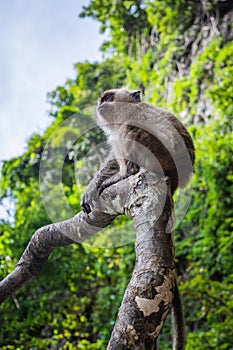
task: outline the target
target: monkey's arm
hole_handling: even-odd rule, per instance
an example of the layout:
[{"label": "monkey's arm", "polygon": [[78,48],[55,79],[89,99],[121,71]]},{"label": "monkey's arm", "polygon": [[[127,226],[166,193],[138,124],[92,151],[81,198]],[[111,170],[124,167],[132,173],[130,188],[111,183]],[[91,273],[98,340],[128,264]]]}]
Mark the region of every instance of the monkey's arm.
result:
[{"label": "monkey's arm", "polygon": [[83,193],[81,203],[84,212],[88,214],[91,212],[91,207],[93,202],[99,199],[98,198],[98,197],[102,191],[100,191],[101,186],[105,181],[113,176],[119,171],[119,167],[118,163],[115,158],[110,160],[107,160],[101,167],[99,171],[96,175],[94,179],[90,182],[85,192]]},{"label": "monkey's arm", "polygon": [[124,175],[119,172],[119,164],[116,159],[108,160],[104,163],[95,177],[90,183],[82,196],[81,204],[84,212],[88,214],[91,212],[91,204],[98,200],[98,196],[102,193],[104,189],[131,175],[135,174],[139,171],[139,167],[134,163],[130,161],[126,161],[127,169]]}]

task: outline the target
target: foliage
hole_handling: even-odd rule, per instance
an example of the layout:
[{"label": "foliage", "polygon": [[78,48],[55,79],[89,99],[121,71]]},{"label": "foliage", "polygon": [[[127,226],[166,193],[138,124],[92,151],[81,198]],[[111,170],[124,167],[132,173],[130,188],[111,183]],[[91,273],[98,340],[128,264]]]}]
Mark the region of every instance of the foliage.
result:
[{"label": "foliage", "polygon": [[[80,198],[85,186],[94,175],[104,155],[96,146],[104,141],[104,136],[92,123],[91,118],[97,98],[103,90],[124,85],[134,88],[141,88],[147,101],[172,110],[176,115],[180,115],[190,126],[190,131],[194,137],[197,155],[195,174],[192,181],[193,193],[191,204],[188,212],[176,231],[176,264],[185,306],[188,338],[187,349],[231,349],[233,300],[232,295],[232,234],[233,221],[232,208],[233,186],[233,136],[232,43],[229,35],[223,35],[220,30],[213,30],[217,13],[220,26],[224,15],[231,7],[228,0],[223,6],[219,0],[201,2],[178,0],[162,2],[158,0],[92,1],[82,9],[81,17],[90,16],[101,23],[101,32],[108,31],[109,39],[101,46],[105,57],[101,62],[79,62],[75,64],[75,77],[48,94],[50,106],[51,124],[43,135],[32,134],[24,155],[3,163],[1,181],[1,203],[12,203],[15,207],[11,219],[0,222],[0,277],[2,278],[13,269],[31,236],[37,228],[50,223],[51,211],[47,213],[43,205],[39,185],[39,177],[43,161],[47,164],[42,181],[50,184],[46,189],[51,199],[51,210],[65,217],[67,213],[59,199],[61,184],[67,202],[74,213],[80,210]],[[55,250],[40,275],[1,306],[0,321],[0,349],[102,349],[106,347],[124,290],[133,269],[134,251],[132,244],[117,248],[100,249],[94,248],[94,244],[100,246],[104,236],[108,238],[114,229],[124,236],[131,230],[126,218],[118,218],[113,225],[87,245],[75,245]],[[170,324],[167,320],[160,338],[161,350],[170,349]]]},{"label": "foliage", "polygon": [[229,125],[224,125],[222,117],[217,120],[212,120],[206,127],[197,129],[195,133],[197,152],[197,161],[194,185],[195,187],[192,204],[186,217],[176,234],[183,238],[176,250],[180,263],[185,260],[187,273],[185,274],[182,289],[185,295],[186,310],[192,307],[192,313],[187,314],[187,322],[190,326],[190,332],[188,340],[188,349],[193,349],[194,345],[201,349],[225,349],[231,342],[232,319],[230,315],[233,311],[232,288],[232,260],[231,256],[233,245],[232,231],[233,223],[232,207],[233,181],[232,175],[233,167],[232,159],[233,145],[233,133],[227,133]]},{"label": "foliage", "polygon": [[91,0],[89,5],[83,7],[83,12],[79,15],[82,17],[88,16],[98,20],[101,24],[101,31],[104,32],[108,30],[110,34],[110,38],[109,41],[104,43],[102,49],[112,54],[128,55],[132,55],[135,57],[138,53],[138,49],[141,43],[150,32],[150,26],[147,20],[147,14],[145,8],[145,1],[141,0],[133,1],[113,1],[111,2],[107,0],[102,1],[98,0]]}]

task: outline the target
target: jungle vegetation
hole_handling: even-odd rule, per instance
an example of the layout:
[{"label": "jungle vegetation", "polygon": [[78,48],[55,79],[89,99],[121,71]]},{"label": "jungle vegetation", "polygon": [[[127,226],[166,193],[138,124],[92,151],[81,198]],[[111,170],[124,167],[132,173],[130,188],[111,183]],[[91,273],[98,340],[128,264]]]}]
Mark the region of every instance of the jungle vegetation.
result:
[{"label": "jungle vegetation", "polygon": [[[232,349],[233,309],[233,275],[232,270],[233,232],[233,86],[232,82],[233,72],[233,10],[231,1],[215,0],[198,1],[190,0],[130,0],[125,1],[91,0],[80,15],[101,22],[101,32],[109,34],[101,47],[103,58],[100,62],[75,62],[75,74],[65,84],[48,93],[50,109],[51,124],[43,134],[34,133],[28,141],[26,150],[22,155],[4,162],[1,177],[1,203],[13,204],[14,210],[9,211],[9,220],[0,220],[0,279],[4,278],[14,267],[32,235],[38,228],[51,222],[51,218],[65,219],[68,213],[58,203],[61,180],[66,201],[74,213],[81,210],[80,197],[86,186],[97,170],[99,165],[93,161],[92,148],[104,141],[104,135],[98,129],[91,126],[96,100],[101,92],[112,87],[127,86],[131,89],[142,89],[143,100],[170,110],[187,125],[194,139],[197,159],[191,188],[192,196],[187,213],[175,229],[176,267],[183,299],[187,326],[187,350]],[[134,251],[133,238],[119,247],[116,243],[102,249],[100,236],[93,244],[77,244],[55,250],[40,275],[0,306],[0,350],[19,349],[105,349],[108,341],[125,288],[130,278],[134,263]],[[62,166],[62,180],[56,173],[56,169],[51,168],[53,180],[48,190],[53,205],[49,216],[44,206],[39,185],[40,164],[45,147],[48,142],[51,150],[50,158]],[[159,339],[161,350],[170,350],[171,338],[171,323],[167,319]],[[119,218],[109,230],[127,234],[129,224],[125,218]]]}]

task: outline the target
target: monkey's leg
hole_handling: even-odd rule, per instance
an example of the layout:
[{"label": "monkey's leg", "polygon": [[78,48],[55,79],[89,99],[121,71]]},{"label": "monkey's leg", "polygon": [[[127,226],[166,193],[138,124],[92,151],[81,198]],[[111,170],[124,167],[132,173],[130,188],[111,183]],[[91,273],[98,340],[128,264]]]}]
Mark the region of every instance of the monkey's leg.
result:
[{"label": "monkey's leg", "polygon": [[[100,195],[103,191],[103,190],[112,185],[128,177],[128,176],[136,174],[139,170],[140,169],[138,165],[137,165],[131,161],[124,161],[125,165],[124,169],[123,171],[119,171],[112,176],[101,183],[98,188],[98,192]],[[121,165],[120,164],[120,169],[121,169]]]}]

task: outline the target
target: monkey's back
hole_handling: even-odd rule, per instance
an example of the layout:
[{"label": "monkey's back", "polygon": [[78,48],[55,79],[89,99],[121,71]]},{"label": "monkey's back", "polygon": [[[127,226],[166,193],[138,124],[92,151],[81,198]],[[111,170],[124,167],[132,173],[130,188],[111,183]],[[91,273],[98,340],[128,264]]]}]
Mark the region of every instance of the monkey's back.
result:
[{"label": "monkey's back", "polygon": [[[121,138],[129,140],[128,151],[128,158],[131,159],[140,166],[148,167],[148,158],[149,160],[149,170],[168,176],[171,180],[172,194],[179,187],[184,187],[188,182],[193,171],[193,167],[195,159],[195,151],[193,142],[189,133],[183,124],[174,116],[169,112],[163,109],[155,107],[149,104],[143,103],[138,103],[139,109],[137,113],[126,122],[121,129]],[[133,141],[130,146],[130,141]]]}]

